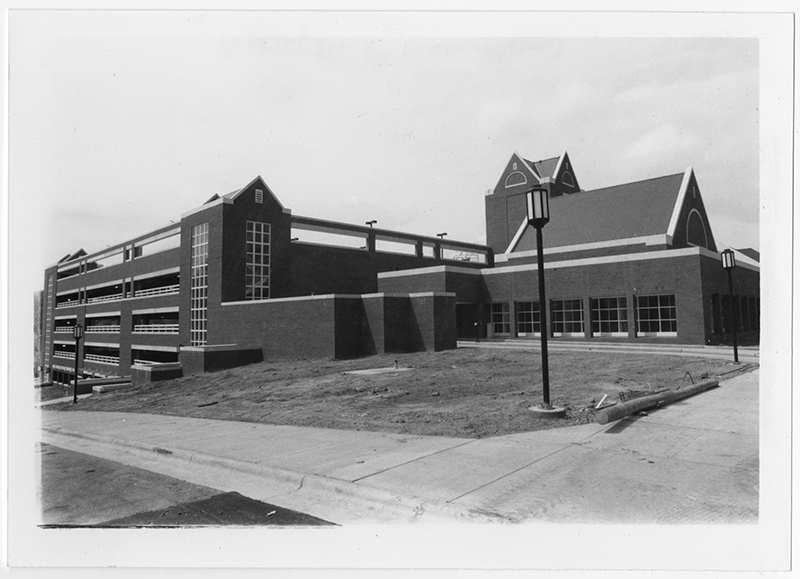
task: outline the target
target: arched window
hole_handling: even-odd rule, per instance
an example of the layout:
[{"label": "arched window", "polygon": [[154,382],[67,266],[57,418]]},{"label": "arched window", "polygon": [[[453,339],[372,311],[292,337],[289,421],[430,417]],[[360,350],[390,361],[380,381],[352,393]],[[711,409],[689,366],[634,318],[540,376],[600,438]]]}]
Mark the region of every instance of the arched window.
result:
[{"label": "arched window", "polygon": [[570,173],[565,171],[562,175],[562,179],[561,181],[563,185],[570,187],[574,187],[574,181]]},{"label": "arched window", "polygon": [[506,188],[527,184],[527,178],[522,172],[514,171],[506,178],[505,185]]},{"label": "arched window", "polygon": [[687,244],[691,245],[700,246],[708,248],[708,237],[706,228],[702,217],[697,209],[692,209],[687,219]]}]

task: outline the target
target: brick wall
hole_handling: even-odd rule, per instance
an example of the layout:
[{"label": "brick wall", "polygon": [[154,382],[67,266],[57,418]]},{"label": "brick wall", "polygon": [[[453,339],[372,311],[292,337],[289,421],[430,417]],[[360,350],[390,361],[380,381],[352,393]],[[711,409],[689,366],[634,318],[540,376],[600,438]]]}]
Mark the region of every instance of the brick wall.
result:
[{"label": "brick wall", "polygon": [[[708,343],[711,328],[710,295],[714,292],[722,292],[722,282],[727,283],[715,259],[699,255],[690,255],[655,259],[565,267],[545,268],[548,327],[551,314],[549,304],[550,300],[581,299],[584,311],[584,337],[591,337],[590,298],[625,297],[628,311],[628,340],[640,342],[657,341],[699,344]],[[444,271],[426,271],[415,274],[379,278],[380,290],[389,292],[437,291],[443,287],[456,293],[459,315],[456,320],[458,337],[474,339],[476,332],[475,321],[482,323],[481,336],[486,336],[485,327],[490,321],[490,302],[508,302],[512,313],[512,329],[515,323],[514,302],[527,301],[538,302],[538,271],[534,269],[520,271],[515,268],[489,270],[475,275]],[[674,294],[676,296],[678,337],[636,337],[635,296]],[[739,294],[757,296],[758,274],[741,269]],[[484,307],[468,306],[468,304],[484,304]],[[599,337],[593,339],[624,339]]]},{"label": "brick wall", "polygon": [[[720,297],[729,295],[729,285],[727,272],[722,268],[720,260],[711,257],[701,256],[700,263],[702,278],[703,321],[708,344],[732,344],[732,333],[713,333],[713,316],[712,295],[718,293]],[[736,267],[732,272],[733,291],[735,296],[742,296],[760,298],[760,273],[743,267]],[[760,340],[758,329],[748,332],[742,332],[737,335],[737,340],[740,345],[758,344]],[[721,315],[727,319],[730,315],[726,308],[722,308]],[[741,326],[741,318],[738,322]]]},{"label": "brick wall", "polygon": [[447,294],[422,293],[410,295],[410,301],[419,337],[423,344],[415,349],[429,351],[439,351],[456,347],[456,302],[454,294]]},{"label": "brick wall", "polygon": [[[383,252],[370,252],[363,250],[332,247],[299,243],[293,243],[291,247],[292,276],[291,295],[303,295],[335,293],[369,294],[383,291],[377,279],[378,273],[447,265],[476,269],[487,267],[476,262],[461,262]],[[444,286],[429,291],[446,291]],[[413,291],[421,291],[415,287]]]},{"label": "brick wall", "polygon": [[262,346],[265,359],[278,358],[336,358],[335,327],[335,300],[332,295],[323,297],[228,304],[209,308],[209,319],[218,328],[215,339],[217,344],[236,344],[240,346]]},{"label": "brick wall", "polygon": [[[701,287],[700,256],[683,256],[671,258],[557,268],[545,270],[546,297],[548,301],[564,299],[579,299],[583,301],[585,338],[591,336],[589,298],[626,297],[628,313],[628,339],[636,342],[661,341],[701,344],[705,343],[704,313]],[[653,295],[673,294],[676,300],[678,337],[674,338],[635,337],[635,296]],[[536,269],[527,271],[515,271],[504,275],[496,274],[486,275],[486,284],[492,302],[538,301],[538,273]],[[548,325],[552,324],[548,302]]]},{"label": "brick wall", "polygon": [[[218,307],[221,302],[222,292],[223,229],[223,204],[219,203],[203,210],[184,217],[181,222],[182,228],[180,270],[180,343],[184,345],[190,345],[191,313],[191,266],[192,228],[203,223],[209,223],[208,268],[208,308]],[[216,319],[212,320],[210,314],[207,325],[209,340],[219,344],[215,337],[216,333],[219,329],[221,320]]]},{"label": "brick wall", "polygon": [[241,302],[225,304],[209,310],[210,318],[224,318],[225,322],[219,337],[219,344],[236,344],[240,346],[261,346],[265,359],[320,358],[343,358],[388,352],[435,351],[455,347],[455,296],[451,294],[388,295],[377,294],[369,296],[332,295],[257,302]]}]

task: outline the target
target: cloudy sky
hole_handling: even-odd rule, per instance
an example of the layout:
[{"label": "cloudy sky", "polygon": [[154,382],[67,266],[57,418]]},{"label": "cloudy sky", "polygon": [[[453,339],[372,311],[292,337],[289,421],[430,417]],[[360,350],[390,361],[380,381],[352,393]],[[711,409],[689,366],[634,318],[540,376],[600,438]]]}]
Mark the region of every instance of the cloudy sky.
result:
[{"label": "cloudy sky", "polygon": [[[759,248],[759,42],[758,38],[694,37],[690,26],[685,38],[620,37],[646,23],[658,31],[659,18],[651,15],[645,23],[612,17],[602,29],[612,37],[597,37],[597,27],[570,15],[550,15],[546,27],[539,15],[403,15],[248,12],[18,12],[10,16],[9,191],[12,226],[38,232],[27,259],[36,271],[83,246],[89,253],[167,224],[215,194],[233,191],[260,174],[285,206],[296,214],[356,223],[376,218],[379,227],[432,235],[446,230],[452,239],[484,243],[484,193],[493,186],[514,150],[533,161],[569,152],[582,188],[591,189],[695,169],[718,244]],[[537,21],[542,29],[576,31],[568,37],[532,37]],[[23,221],[33,209],[35,221]]]}]

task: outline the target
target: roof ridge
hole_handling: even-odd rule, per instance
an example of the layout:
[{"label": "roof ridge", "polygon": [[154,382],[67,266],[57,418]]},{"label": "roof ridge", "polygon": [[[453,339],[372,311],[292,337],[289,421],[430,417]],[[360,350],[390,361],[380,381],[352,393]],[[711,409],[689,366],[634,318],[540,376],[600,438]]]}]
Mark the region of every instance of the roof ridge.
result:
[{"label": "roof ridge", "polygon": [[[578,193],[588,193],[602,191],[621,187],[629,185],[633,185],[672,177],[683,176],[684,172],[643,179],[626,183],[623,183],[601,188],[588,190],[582,190]],[[577,193],[570,193],[566,196],[573,196]]]}]

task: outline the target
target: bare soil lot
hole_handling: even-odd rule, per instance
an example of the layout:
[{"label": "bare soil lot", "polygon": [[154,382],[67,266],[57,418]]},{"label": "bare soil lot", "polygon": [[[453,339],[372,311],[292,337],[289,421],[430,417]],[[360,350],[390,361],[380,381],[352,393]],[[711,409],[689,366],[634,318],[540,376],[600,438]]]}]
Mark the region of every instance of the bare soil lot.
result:
[{"label": "bare soil lot", "polygon": [[[697,380],[702,376],[714,376],[737,368],[730,362],[700,358],[584,352],[550,352],[551,403],[568,408],[566,419],[536,419],[526,409],[542,401],[540,353],[508,350],[459,349],[435,353],[389,354],[349,360],[305,360],[265,362],[231,370],[155,383],[147,386],[92,396],[75,404],[51,405],[53,411],[91,410],[151,413],[249,422],[476,438],[545,429],[594,421],[594,405],[606,394],[615,401],[620,391],[657,389],[678,386],[687,371]],[[344,372],[375,368],[393,368],[396,362],[408,371],[355,375]]]}]

